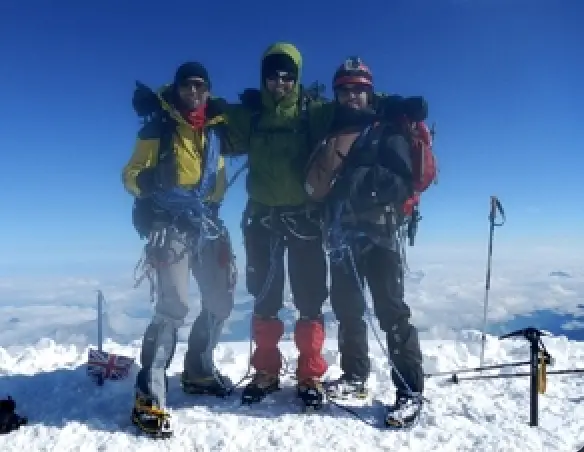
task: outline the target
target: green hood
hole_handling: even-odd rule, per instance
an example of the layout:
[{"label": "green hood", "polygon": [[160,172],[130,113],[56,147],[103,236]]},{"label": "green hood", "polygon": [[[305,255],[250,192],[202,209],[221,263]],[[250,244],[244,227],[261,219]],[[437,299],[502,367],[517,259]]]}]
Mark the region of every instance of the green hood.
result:
[{"label": "green hood", "polygon": [[268,56],[274,54],[283,54],[289,56],[294,62],[298,69],[298,80],[290,94],[286,96],[276,103],[271,95],[266,89],[264,85],[265,80],[260,80],[262,103],[265,109],[269,111],[274,111],[277,113],[281,113],[286,116],[291,116],[295,114],[300,94],[300,83],[302,68],[302,57],[298,49],[293,44],[282,42],[277,42],[268,47],[262,55],[262,62]]}]

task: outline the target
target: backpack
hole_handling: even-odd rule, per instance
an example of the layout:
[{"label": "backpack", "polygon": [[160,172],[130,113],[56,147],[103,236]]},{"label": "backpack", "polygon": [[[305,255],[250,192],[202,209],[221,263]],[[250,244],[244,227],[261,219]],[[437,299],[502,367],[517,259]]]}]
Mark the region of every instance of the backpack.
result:
[{"label": "backpack", "polygon": [[[421,217],[419,213],[420,194],[426,190],[436,179],[437,173],[437,164],[432,148],[432,139],[433,133],[424,122],[413,123],[404,122],[401,126],[410,143],[410,153],[412,161],[414,194],[405,201],[398,215],[399,225],[407,225],[407,233],[412,246],[417,228],[417,224]],[[318,202],[323,201],[331,190],[337,177],[341,171],[343,162],[351,150],[359,147],[361,139],[366,135],[362,126],[347,129],[327,138],[319,143],[310,158],[306,168],[305,189],[310,198]],[[372,138],[371,143],[378,143],[383,131],[383,124],[375,123],[369,127],[369,133],[378,135]]]},{"label": "backpack", "polygon": [[434,126],[431,131],[424,122],[418,122],[410,124],[410,144],[413,175],[413,183],[414,193],[403,205],[403,212],[406,217],[410,216],[414,214],[414,209],[419,205],[421,193],[427,190],[431,184],[437,182],[437,164],[435,156],[433,152],[433,146]]},{"label": "backpack", "polygon": [[437,173],[438,171],[436,158],[433,152],[433,140],[435,133],[435,129],[434,124],[430,130],[424,122],[418,122],[410,125],[411,137],[411,154],[413,170],[414,194],[406,200],[402,207],[402,227],[408,239],[409,245],[413,246],[414,244],[419,222],[422,218],[419,210],[420,198],[421,194],[433,183],[437,184]]}]

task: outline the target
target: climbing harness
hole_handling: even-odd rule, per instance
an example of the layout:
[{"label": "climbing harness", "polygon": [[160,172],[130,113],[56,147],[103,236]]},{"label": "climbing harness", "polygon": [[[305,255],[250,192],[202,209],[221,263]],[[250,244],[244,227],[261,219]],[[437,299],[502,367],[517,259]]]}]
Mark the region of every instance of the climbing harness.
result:
[{"label": "climbing harness", "polygon": [[[170,222],[161,228],[155,228],[150,233],[142,255],[134,270],[135,288],[139,287],[146,277],[150,283],[150,294],[151,302],[155,301],[156,288],[155,273],[156,268],[162,265],[168,265],[183,258],[185,254],[195,249],[198,260],[202,260],[202,251],[207,241],[213,241],[221,238],[226,234],[226,230],[221,221],[215,218],[210,207],[204,201],[211,193],[215,185],[220,154],[220,138],[212,128],[208,133],[207,138],[206,153],[207,157],[199,187],[192,189],[187,189],[178,187],[168,190],[156,192],[152,195],[152,201],[170,217]],[[177,231],[177,221],[183,217],[198,234],[186,234],[183,251],[172,259],[160,259],[160,249],[166,249],[165,245],[170,229]],[[139,270],[143,272],[138,275]]]}]

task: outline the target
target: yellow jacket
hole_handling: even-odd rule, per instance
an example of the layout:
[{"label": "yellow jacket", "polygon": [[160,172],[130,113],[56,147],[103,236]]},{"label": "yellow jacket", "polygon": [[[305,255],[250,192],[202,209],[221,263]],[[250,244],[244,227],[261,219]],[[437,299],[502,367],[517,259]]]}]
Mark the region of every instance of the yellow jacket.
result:
[{"label": "yellow jacket", "polygon": [[[158,95],[161,106],[176,122],[176,128],[172,138],[172,146],[176,157],[178,178],[178,185],[184,188],[194,188],[200,181],[204,167],[205,135],[196,130],[186,121],[182,117],[179,112],[164,99],[163,90]],[[139,131],[137,141],[132,155],[122,172],[122,181],[127,191],[137,197],[142,196],[136,182],[136,178],[139,172],[146,168],[155,166],[157,161],[160,143],[160,125],[156,120],[147,124]],[[225,194],[227,183],[224,158],[219,156],[216,183],[213,191],[207,201],[214,202],[220,202]],[[205,128],[212,127],[221,127],[226,122],[223,117],[219,116],[205,124]]]}]

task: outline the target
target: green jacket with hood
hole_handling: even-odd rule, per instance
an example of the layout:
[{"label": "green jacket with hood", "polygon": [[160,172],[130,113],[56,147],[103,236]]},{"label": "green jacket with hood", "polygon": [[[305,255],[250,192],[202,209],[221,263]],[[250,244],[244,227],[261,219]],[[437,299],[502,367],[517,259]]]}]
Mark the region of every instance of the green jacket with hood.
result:
[{"label": "green jacket with hood", "polygon": [[[315,144],[323,139],[333,119],[334,107],[332,103],[311,102],[308,106],[308,111],[303,113],[300,99],[302,90],[297,82],[292,92],[277,102],[273,98],[264,86],[264,80],[260,80],[261,110],[256,113],[244,104],[229,104],[226,113],[228,134],[232,143],[236,143],[239,153],[248,153],[248,170],[247,189],[249,197],[252,201],[269,207],[300,206],[307,203],[308,199],[304,187],[304,168]],[[298,77],[300,81],[302,66],[302,58],[300,52],[293,45],[286,43],[277,43],[270,46],[263,54],[262,60],[269,55],[279,53],[288,55],[298,66]]]}]

